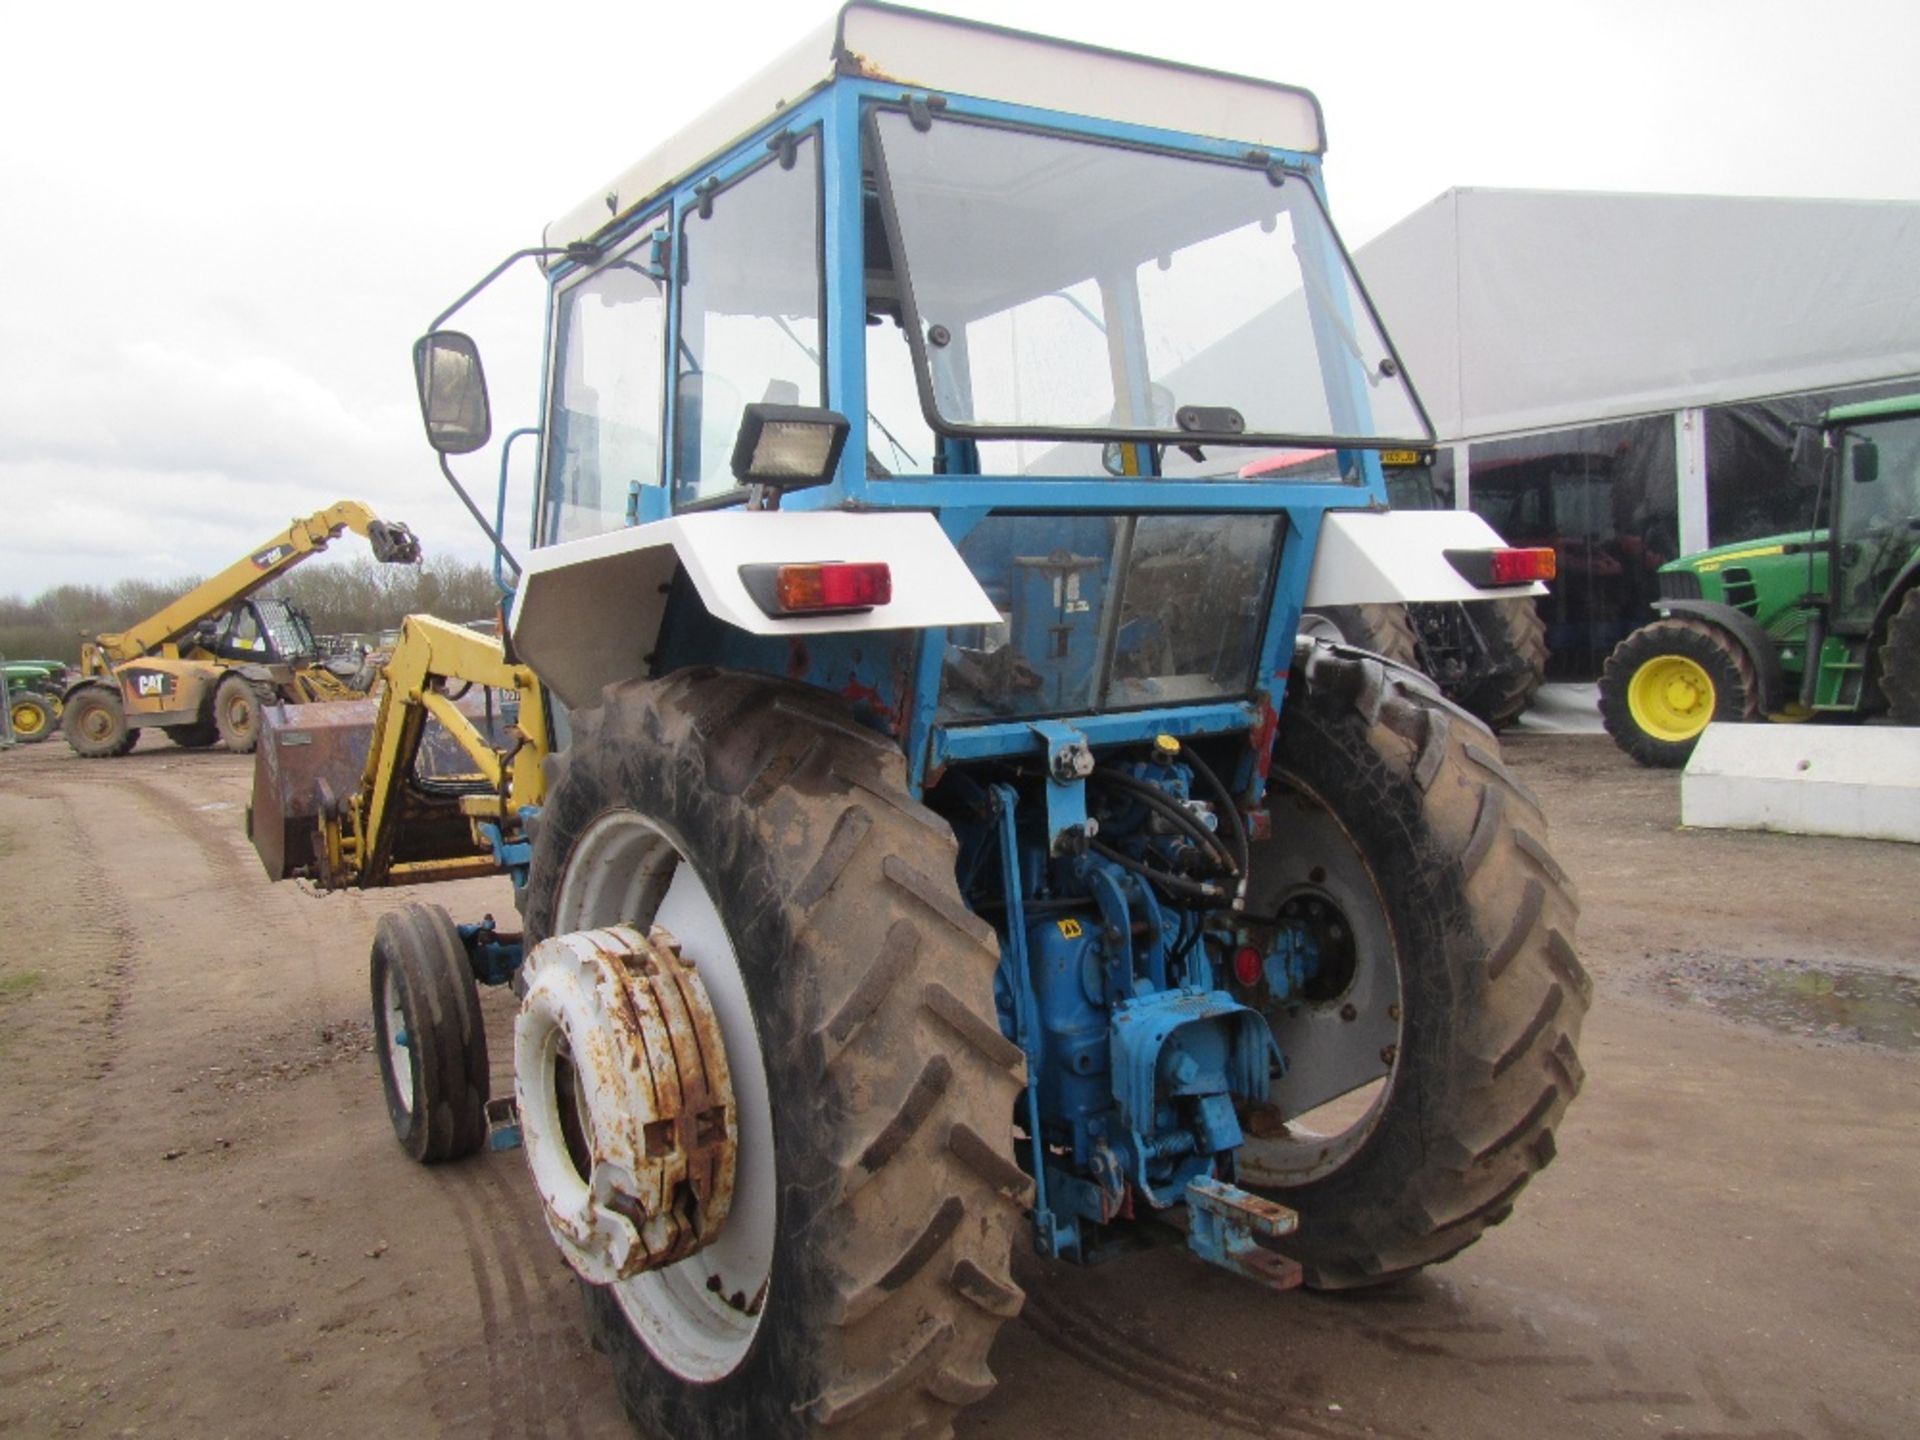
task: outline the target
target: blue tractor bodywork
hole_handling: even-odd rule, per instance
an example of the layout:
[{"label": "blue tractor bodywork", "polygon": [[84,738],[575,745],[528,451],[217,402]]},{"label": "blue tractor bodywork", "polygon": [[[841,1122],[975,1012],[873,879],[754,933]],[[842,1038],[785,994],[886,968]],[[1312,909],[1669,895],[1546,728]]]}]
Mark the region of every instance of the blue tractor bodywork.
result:
[{"label": "blue tractor bodywork", "polygon": [[[845,70],[670,184],[555,256],[536,548],[568,541],[569,505],[597,531],[764,503],[765,493],[714,483],[710,427],[728,403],[713,352],[727,342],[724,321],[705,323],[709,221],[780,185],[816,218],[817,334],[794,327],[773,298],[763,308],[793,347],[769,362],[768,401],[818,401],[850,430],[835,472],[777,500],[783,512],[930,511],[1002,618],[999,625],[756,635],[712,613],[686,567],[673,572],[643,673],[658,676],[702,666],[785,677],[843,697],[859,722],[903,747],[914,790],[957,834],[961,896],[1000,936],[999,1026],[1027,1057],[1018,1157],[1035,1182],[1034,1229],[1043,1253],[1090,1258],[1123,1222],[1185,1203],[1196,1253],[1269,1283],[1292,1283],[1300,1273],[1264,1245],[1289,1229],[1289,1212],[1234,1186],[1244,1126],[1288,1065],[1262,1009],[1299,999],[1320,972],[1325,928],[1303,914],[1247,915],[1248,841],[1268,835],[1267,771],[1317,542],[1327,511],[1385,507],[1378,448],[1431,437],[1325,216],[1319,155],[912,87]],[[941,318],[920,313],[939,276],[916,272],[941,227],[909,224],[894,160],[946,140],[980,152],[1025,144],[1192,171],[1196,213],[1218,179],[1272,197],[1273,214],[1241,228],[1268,234],[1293,210],[1294,306],[1319,420],[1275,428],[1203,394],[1174,414],[1144,294],[1186,241],[1174,232],[1088,283],[1037,292],[1070,345],[1095,345],[1113,373],[1109,415],[1034,418],[974,387],[966,344]],[[610,454],[612,421],[562,399],[586,362],[571,294],[591,284],[605,305],[654,303],[666,355],[647,459],[617,497],[574,456]],[[929,446],[920,464],[876,410],[870,331],[892,322],[907,341]],[[1332,451],[1313,479],[1249,463],[1289,447]],[[1010,439],[1055,447],[1040,466],[1001,466]],[[1162,201],[1143,193],[1135,210],[1143,226]],[[524,881],[525,849],[499,858]],[[1375,423],[1383,395],[1405,420]],[[976,412],[998,404],[1013,418],[988,424]],[[776,378],[804,355],[801,381]]]}]

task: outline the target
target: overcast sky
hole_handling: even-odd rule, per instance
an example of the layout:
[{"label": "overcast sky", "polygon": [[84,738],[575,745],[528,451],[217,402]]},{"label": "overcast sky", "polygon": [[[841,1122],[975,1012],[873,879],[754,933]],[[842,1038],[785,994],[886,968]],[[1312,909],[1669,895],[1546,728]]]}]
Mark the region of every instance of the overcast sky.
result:
[{"label": "overcast sky", "polygon": [[[62,4],[0,0],[9,60],[0,111],[0,593],[30,595],[59,582],[174,576],[218,568],[292,517],[351,496],[417,528],[430,552],[483,556],[485,544],[448,492],[419,433],[408,347],[432,315],[501,257],[832,12],[826,3],[434,3]],[[1610,0],[1136,4],[1121,0],[952,0],[961,14],[1302,84],[1320,94],[1331,141],[1326,175],[1336,221],[1356,245],[1452,185],[1920,199],[1920,85],[1912,77],[1920,8],[1908,0]],[[463,317],[489,358],[497,434],[534,419],[540,290],[530,271]],[[499,460],[493,450],[455,464],[490,497]],[[525,534],[525,500],[516,497],[508,534]]]}]

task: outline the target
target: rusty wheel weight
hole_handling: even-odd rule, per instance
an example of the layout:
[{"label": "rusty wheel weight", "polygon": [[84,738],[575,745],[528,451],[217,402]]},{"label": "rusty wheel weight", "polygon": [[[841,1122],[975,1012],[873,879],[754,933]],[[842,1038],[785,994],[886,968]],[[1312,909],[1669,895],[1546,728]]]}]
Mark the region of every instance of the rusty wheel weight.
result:
[{"label": "rusty wheel weight", "polygon": [[370,982],[376,1048],[389,1115],[398,1141],[411,1157],[425,1164],[457,1159],[478,1150],[485,1140],[489,1073],[486,1040],[475,979],[454,922],[441,906],[413,903],[380,918],[370,958]]},{"label": "rusty wheel weight", "polygon": [[[588,1318],[641,1433],[683,1440],[790,1440],[827,1433],[845,1440],[946,1433],[954,1411],[993,1388],[986,1356],[994,1334],[1023,1298],[1009,1275],[1010,1248],[1030,1182],[1012,1161],[1010,1119],[1022,1072],[1020,1051],[999,1034],[991,1001],[996,941],[958,896],[952,831],[910,798],[900,749],[860,729],[834,698],[782,682],[706,670],[608,688],[599,706],[574,711],[572,743],[556,760],[526,886],[527,992],[516,1034],[516,1076],[528,1153],[556,1240],[584,1282]],[[636,1074],[632,1059],[670,1050],[674,1084]],[[723,1189],[728,1105],[735,1133],[732,1187],[723,1222],[713,1204]],[[663,1266],[638,1264],[656,1226]],[[702,1033],[704,1011],[719,1034],[719,1056]]]}]

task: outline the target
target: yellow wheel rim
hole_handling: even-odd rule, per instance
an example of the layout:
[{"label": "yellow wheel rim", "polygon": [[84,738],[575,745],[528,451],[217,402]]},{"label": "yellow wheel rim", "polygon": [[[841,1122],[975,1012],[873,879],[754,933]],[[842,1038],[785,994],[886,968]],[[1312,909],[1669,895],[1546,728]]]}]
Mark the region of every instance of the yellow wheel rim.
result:
[{"label": "yellow wheel rim", "polygon": [[1662,655],[1648,661],[1634,673],[1628,685],[1627,700],[1634,723],[1645,733],[1664,742],[1683,742],[1697,737],[1713,717],[1717,698],[1711,677],[1699,663],[1680,655]]},{"label": "yellow wheel rim", "polygon": [[12,706],[10,715],[13,732],[18,737],[38,736],[47,726],[47,712],[37,705],[26,703],[17,703]]}]

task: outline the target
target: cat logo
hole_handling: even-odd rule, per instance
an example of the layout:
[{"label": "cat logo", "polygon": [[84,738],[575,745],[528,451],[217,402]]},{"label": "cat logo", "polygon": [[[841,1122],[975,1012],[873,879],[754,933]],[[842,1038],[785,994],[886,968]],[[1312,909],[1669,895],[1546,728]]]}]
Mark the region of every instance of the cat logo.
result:
[{"label": "cat logo", "polygon": [[264,571],[272,568],[293,552],[293,546],[286,542],[280,542],[252,555],[251,561],[257,569]]},{"label": "cat logo", "polygon": [[136,699],[166,698],[172,687],[173,677],[164,672],[144,670],[126,672],[125,681],[130,697]]}]

